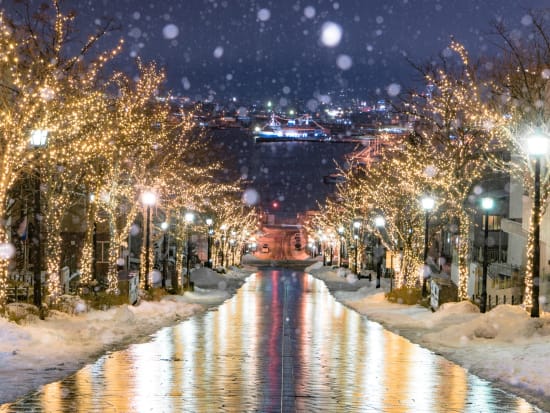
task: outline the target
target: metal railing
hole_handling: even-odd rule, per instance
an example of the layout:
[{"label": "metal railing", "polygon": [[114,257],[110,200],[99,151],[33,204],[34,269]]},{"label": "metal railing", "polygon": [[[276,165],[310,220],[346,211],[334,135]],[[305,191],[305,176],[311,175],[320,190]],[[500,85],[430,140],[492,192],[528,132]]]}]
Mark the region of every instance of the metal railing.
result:
[{"label": "metal railing", "polygon": [[17,286],[7,288],[7,303],[20,302],[25,302],[30,303],[32,295],[32,289],[28,286],[19,286],[15,285]]},{"label": "metal railing", "polygon": [[[487,295],[487,311],[501,304],[519,305],[523,303],[523,294],[503,294],[499,295],[498,293],[494,295]],[[475,304],[480,302],[480,295],[472,295],[472,300]]]}]

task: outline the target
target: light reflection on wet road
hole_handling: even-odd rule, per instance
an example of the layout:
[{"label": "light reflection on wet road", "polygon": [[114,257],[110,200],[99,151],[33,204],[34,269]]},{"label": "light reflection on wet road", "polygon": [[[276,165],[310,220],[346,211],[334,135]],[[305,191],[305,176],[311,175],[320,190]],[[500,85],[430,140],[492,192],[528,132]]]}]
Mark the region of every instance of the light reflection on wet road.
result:
[{"label": "light reflection on wet road", "polygon": [[16,403],[0,407],[1,412],[326,412],[517,412],[526,413],[540,411],[521,399],[494,388],[489,383],[469,374],[462,368],[388,331],[335,301],[323,283],[304,273],[285,270],[269,269],[252,275],[236,296],[215,310],[195,316],[174,327],[161,329],[150,343],[132,345],[126,350],[109,354],[65,380],[44,386],[40,392],[24,398]]}]

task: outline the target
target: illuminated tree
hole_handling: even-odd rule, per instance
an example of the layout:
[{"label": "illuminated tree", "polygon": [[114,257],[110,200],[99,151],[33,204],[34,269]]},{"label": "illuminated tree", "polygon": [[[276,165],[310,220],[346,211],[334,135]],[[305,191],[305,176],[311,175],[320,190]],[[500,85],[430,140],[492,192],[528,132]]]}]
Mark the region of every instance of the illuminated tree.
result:
[{"label": "illuminated tree", "polygon": [[118,288],[118,265],[121,249],[125,247],[130,230],[142,207],[140,197],[143,191],[150,189],[157,191],[155,177],[164,171],[154,165],[162,149],[171,144],[171,126],[166,125],[170,112],[169,106],[156,99],[159,88],[164,78],[154,65],[146,66],[139,64],[140,77],[135,82],[120,73],[114,77],[111,87],[116,90],[116,97],[110,99],[111,107],[112,127],[108,129],[111,141],[102,151],[96,164],[102,170],[96,170],[97,176],[102,178],[89,190],[97,195],[96,199],[100,208],[107,216],[109,228],[109,268],[107,276],[107,292],[116,292]]},{"label": "illuminated tree", "polygon": [[[504,22],[495,23],[494,27],[498,37],[502,44],[500,56],[491,65],[491,75],[492,79],[491,86],[493,109],[509,121],[503,125],[496,125],[502,141],[505,142],[511,155],[509,163],[502,159],[492,159],[493,167],[510,172],[517,181],[522,183],[530,198],[534,199],[534,183],[535,175],[533,161],[527,153],[526,138],[534,132],[550,134],[550,70],[548,64],[550,60],[550,39],[548,27],[548,10],[529,13],[531,24],[524,29],[529,33],[521,37],[516,36],[514,31],[508,29]],[[534,234],[534,212],[530,216],[526,256],[525,290],[524,303],[528,308],[532,306]],[[540,211],[538,222],[544,216],[547,210],[550,193],[550,168],[545,167],[540,178]],[[546,166],[550,160],[550,154],[545,154]]]},{"label": "illuminated tree", "polygon": [[[53,13],[46,9],[37,17],[27,15],[22,24],[15,24],[0,14],[0,73],[2,73],[0,111],[0,216],[6,217],[6,195],[15,182],[30,171],[40,172],[40,180],[47,184],[41,188],[52,189],[53,185],[48,185],[48,174],[50,170],[44,162],[54,162],[53,174],[61,173],[74,176],[72,167],[89,149],[91,135],[86,135],[86,129],[96,118],[89,104],[98,99],[97,93],[89,93],[102,66],[118,49],[102,54],[85,67],[83,59],[97,39],[96,35],[92,36],[82,48],[72,55],[65,50],[67,34],[72,22],[72,17],[61,13],[57,1],[53,1]],[[64,199],[45,196],[45,207],[46,235],[50,236],[47,248],[56,251],[57,221],[67,205]],[[38,150],[30,150],[29,139],[31,132],[39,129],[46,131],[51,140],[49,145]],[[4,307],[7,269],[7,261],[1,260],[0,265],[0,308]],[[58,295],[59,284],[54,275],[49,284],[50,294]],[[48,272],[57,273],[55,256],[48,264]],[[0,229],[0,242],[7,242],[5,227]],[[73,188],[67,181],[63,193],[70,192]],[[60,147],[57,142],[64,142]]]},{"label": "illuminated tree", "polygon": [[385,148],[377,162],[367,162],[364,166],[359,165],[345,172],[346,183],[338,187],[338,197],[346,198],[346,193],[356,193],[365,216],[364,225],[365,231],[372,233],[378,231],[373,223],[376,215],[383,215],[386,221],[386,232],[389,237],[383,238],[383,242],[388,249],[394,251],[400,251],[401,255],[399,266],[400,270],[396,275],[396,287],[406,286],[410,288],[418,285],[421,266],[421,257],[424,222],[419,200],[422,189],[421,181],[409,180],[402,169],[400,163],[404,161],[403,157],[411,154],[407,147],[405,142],[391,141],[389,137],[385,137]]},{"label": "illuminated tree", "polygon": [[215,202],[209,204],[205,210],[207,215],[213,219],[214,225],[214,243],[213,254],[216,264],[227,266],[230,247],[229,240],[233,234],[235,241],[234,248],[240,250],[247,241],[249,236],[254,233],[258,228],[257,212],[254,207],[243,204],[240,196],[240,192],[234,192],[233,194],[229,193]]},{"label": "illuminated tree", "polygon": [[[340,173],[345,179],[343,183],[338,183],[335,195],[327,198],[325,204],[319,206],[319,213],[313,216],[305,222],[304,226],[310,239],[315,239],[322,244],[327,242],[331,237],[336,238],[340,228],[343,229],[342,236],[344,240],[339,237],[339,242],[344,241],[348,248],[353,247],[357,244],[357,261],[358,269],[362,267],[364,257],[363,253],[366,247],[365,242],[367,233],[369,232],[368,221],[370,205],[365,200],[365,195],[362,188],[357,182],[357,169],[351,169],[347,171],[340,169]],[[361,226],[355,230],[353,226],[354,222],[360,222]]]},{"label": "illuminated tree", "polygon": [[[403,110],[415,121],[415,129],[410,135],[381,137],[382,143],[378,161],[348,170],[346,174],[346,184],[338,189],[337,197],[347,203],[356,190],[363,196],[361,208],[365,214],[382,211],[386,219],[386,228],[403,252],[402,270],[404,283],[409,287],[417,284],[417,274],[421,274],[424,219],[419,200],[425,194],[436,195],[438,202],[438,215],[440,224],[458,222],[459,296],[463,299],[467,298],[468,264],[471,253],[470,232],[474,210],[471,200],[474,188],[488,171],[487,158],[497,158],[507,146],[498,140],[500,136],[499,127],[505,122],[488,104],[488,100],[464,49],[460,44],[453,42],[450,47],[459,55],[459,65],[453,70],[450,64],[420,68],[430,89],[430,93],[414,94]],[[358,207],[353,205],[348,208],[353,210]]]},{"label": "illuminated tree", "polygon": [[502,124],[502,118],[490,109],[486,92],[482,87],[482,82],[477,79],[477,71],[469,61],[468,55],[463,46],[456,42],[452,42],[450,49],[457,53],[459,58],[458,66],[453,70],[450,64],[430,68],[424,71],[426,82],[431,88],[430,94],[415,94],[406,112],[409,116],[413,116],[417,122],[414,135],[415,145],[407,145],[405,156],[393,156],[399,162],[395,167],[402,171],[406,171],[403,178],[410,183],[416,182],[427,191],[437,195],[439,207],[439,212],[447,223],[457,222],[458,241],[456,246],[458,255],[459,285],[459,298],[467,299],[467,291],[471,245],[470,233],[472,226],[472,218],[475,213],[474,188],[480,184],[484,175],[491,172],[487,159],[501,156],[504,146],[497,138],[495,126]]}]

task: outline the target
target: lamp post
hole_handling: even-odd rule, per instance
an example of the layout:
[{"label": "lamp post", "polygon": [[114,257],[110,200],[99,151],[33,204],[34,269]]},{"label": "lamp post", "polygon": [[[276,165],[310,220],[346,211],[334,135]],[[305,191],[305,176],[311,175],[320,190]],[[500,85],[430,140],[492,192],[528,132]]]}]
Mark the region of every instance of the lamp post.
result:
[{"label": "lamp post", "polygon": [[221,265],[222,267],[224,266],[225,250],[224,252],[225,244],[225,239],[227,226],[226,224],[222,224],[220,228],[222,230],[221,241]]},{"label": "lamp post", "polygon": [[[91,268],[91,274],[92,280],[96,280],[97,278],[96,262],[97,250],[97,224],[94,218],[93,218],[96,214],[92,213],[93,224],[92,235],[92,245]],[[92,204],[94,204],[95,200],[95,194],[91,193],[88,198],[90,204],[90,208],[93,208]]]},{"label": "lamp post", "polygon": [[488,259],[488,237],[489,227],[488,223],[489,219],[489,211],[493,208],[494,204],[494,200],[489,197],[484,197],[481,201],[481,208],[485,211],[484,216],[484,235],[483,258],[482,287],[481,292],[480,313],[486,313],[487,297],[487,281]]},{"label": "lamp post", "polygon": [[548,137],[540,133],[536,133],[528,137],[527,141],[529,154],[535,159],[534,178],[534,200],[532,213],[533,215],[533,234],[534,242],[532,260],[532,298],[531,317],[540,317],[539,305],[540,275],[540,217],[541,209],[540,192],[541,158],[547,153],[548,147]]},{"label": "lamp post", "polygon": [[195,285],[191,282],[190,265],[190,256],[191,252],[190,235],[190,226],[194,219],[194,214],[191,212],[187,212],[184,217],[186,224],[186,283],[186,291],[193,291]]},{"label": "lamp post", "polygon": [[[231,254],[231,263],[230,265],[234,266],[235,262],[234,261],[235,250],[236,240],[235,240],[232,235],[232,238],[230,238],[229,242]],[[229,258],[228,260],[228,265],[229,263]]]},{"label": "lamp post", "polygon": [[321,248],[323,259],[323,266],[325,266],[327,265],[326,252],[326,236],[322,233],[320,231],[320,238]]},{"label": "lamp post", "polygon": [[343,226],[339,226],[338,229],[338,233],[340,236],[339,258],[339,267],[342,267],[342,259],[344,250],[343,245],[344,238],[343,236],[344,232],[344,228]]},{"label": "lamp post", "polygon": [[358,248],[359,230],[361,226],[361,222],[359,220],[355,220],[353,223],[353,227],[354,247],[355,247],[354,256],[355,265],[354,266],[355,274],[360,278],[359,274],[360,274],[359,270],[358,269]]},{"label": "lamp post", "polygon": [[[35,222],[35,229],[37,242],[35,259],[36,265],[34,271],[33,300],[34,305],[38,308],[41,320],[44,318],[42,308],[42,278],[41,274],[42,256],[42,248],[40,222],[41,220],[41,182],[39,165],[36,169],[35,190],[34,194]],[[33,130],[30,135],[30,144],[33,148],[37,149],[46,145],[48,134],[48,130]]]},{"label": "lamp post", "polygon": [[168,238],[167,233],[169,226],[168,222],[164,222],[161,224],[161,228],[163,231],[162,254],[162,283],[161,285],[164,290],[166,288],[167,270],[168,245]]},{"label": "lamp post", "polygon": [[435,204],[434,198],[430,196],[426,196],[421,200],[422,208],[425,212],[425,225],[424,248],[423,261],[425,266],[424,268],[422,284],[422,298],[427,296],[427,274],[425,273],[426,269],[428,254],[429,225],[429,215]]},{"label": "lamp post", "polygon": [[[376,273],[377,279],[376,284],[376,288],[380,288],[381,284],[381,276],[382,254],[382,245],[381,238],[379,235],[377,242],[377,249],[375,254],[376,260]],[[377,216],[374,221],[376,226],[379,231],[385,226],[385,219],[381,216]]]},{"label": "lamp post", "polygon": [[212,268],[212,260],[211,256],[212,244],[212,237],[214,233],[213,228],[213,220],[210,218],[206,218],[206,223],[208,228],[207,241],[207,258],[206,267],[211,268]]},{"label": "lamp post", "polygon": [[330,252],[330,264],[328,265],[332,266],[333,265],[334,245],[334,238],[333,234],[330,234],[329,238]]},{"label": "lamp post", "polygon": [[142,193],[142,203],[146,206],[146,210],[145,243],[145,263],[144,274],[144,286],[145,290],[149,290],[149,278],[150,256],[150,236],[151,238],[150,230],[151,210],[151,206],[155,205],[157,200],[155,192],[150,191],[146,191]]}]

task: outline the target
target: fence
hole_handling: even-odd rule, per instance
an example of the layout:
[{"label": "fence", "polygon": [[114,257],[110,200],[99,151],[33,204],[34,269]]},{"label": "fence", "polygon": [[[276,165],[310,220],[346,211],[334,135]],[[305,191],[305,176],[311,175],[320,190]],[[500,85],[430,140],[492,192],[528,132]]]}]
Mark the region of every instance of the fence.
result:
[{"label": "fence", "polygon": [[[519,305],[523,303],[523,294],[517,294],[515,295],[511,294],[496,294],[492,295],[487,295],[487,311],[501,304]],[[472,302],[480,302],[480,295],[472,295]]]},{"label": "fence", "polygon": [[31,302],[31,298],[32,294],[31,293],[32,289],[28,286],[17,286],[13,287],[7,287],[7,303],[15,302],[19,302],[23,301],[29,303]]}]

